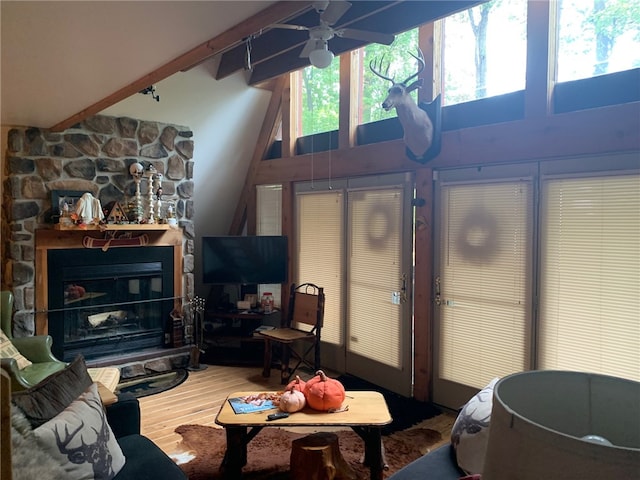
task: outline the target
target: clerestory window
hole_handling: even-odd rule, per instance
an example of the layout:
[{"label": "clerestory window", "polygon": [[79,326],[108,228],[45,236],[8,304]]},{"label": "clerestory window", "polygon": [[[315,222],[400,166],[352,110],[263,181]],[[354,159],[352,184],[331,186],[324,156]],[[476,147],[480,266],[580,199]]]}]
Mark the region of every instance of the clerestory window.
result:
[{"label": "clerestory window", "polygon": [[563,0],[557,2],[558,29],[557,52],[557,81],[562,82],[588,78],[640,67],[640,0]]},{"label": "clerestory window", "polygon": [[443,83],[443,105],[457,104],[525,89],[526,55],[527,2],[520,0],[493,0],[445,18],[444,23]]}]

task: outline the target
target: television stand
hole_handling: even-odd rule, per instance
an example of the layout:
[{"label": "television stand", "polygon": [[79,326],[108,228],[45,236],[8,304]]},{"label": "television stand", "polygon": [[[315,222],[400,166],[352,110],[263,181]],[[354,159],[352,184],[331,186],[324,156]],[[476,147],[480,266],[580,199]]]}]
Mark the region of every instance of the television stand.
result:
[{"label": "television stand", "polygon": [[262,365],[264,360],[264,338],[254,335],[254,331],[261,326],[268,316],[268,324],[279,323],[279,312],[267,316],[260,313],[241,311],[234,312],[224,311],[206,311],[203,324],[205,350],[203,361],[211,364],[234,365]]}]

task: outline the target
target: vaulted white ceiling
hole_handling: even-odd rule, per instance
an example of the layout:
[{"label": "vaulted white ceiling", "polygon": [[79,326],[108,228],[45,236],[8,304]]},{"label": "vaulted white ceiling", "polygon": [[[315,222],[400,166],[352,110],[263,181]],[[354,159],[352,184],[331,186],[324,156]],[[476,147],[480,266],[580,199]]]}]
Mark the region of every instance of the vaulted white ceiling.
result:
[{"label": "vaulted white ceiling", "polygon": [[1,125],[34,126],[48,128],[141,78],[172,60],[232,27],[276,2],[265,1],[11,1],[2,0],[0,4],[1,24]]}]

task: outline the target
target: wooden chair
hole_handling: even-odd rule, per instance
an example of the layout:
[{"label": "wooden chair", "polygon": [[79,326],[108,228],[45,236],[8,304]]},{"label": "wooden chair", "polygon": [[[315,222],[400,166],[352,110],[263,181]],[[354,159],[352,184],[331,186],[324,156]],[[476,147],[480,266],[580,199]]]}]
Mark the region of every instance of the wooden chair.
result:
[{"label": "wooden chair", "polygon": [[[320,369],[320,353],[321,331],[323,324],[325,298],[323,288],[310,283],[305,283],[298,286],[291,284],[291,289],[288,309],[281,323],[281,327],[260,332],[265,341],[265,351],[263,371],[263,377],[269,377],[272,359],[272,352],[273,342],[281,346],[281,384],[287,384],[295,371],[303,364],[309,365],[315,370]],[[301,350],[293,348],[295,342],[307,342],[312,344]],[[296,365],[290,369],[289,363],[291,355],[297,359]],[[313,350],[313,361],[306,359]]]}]

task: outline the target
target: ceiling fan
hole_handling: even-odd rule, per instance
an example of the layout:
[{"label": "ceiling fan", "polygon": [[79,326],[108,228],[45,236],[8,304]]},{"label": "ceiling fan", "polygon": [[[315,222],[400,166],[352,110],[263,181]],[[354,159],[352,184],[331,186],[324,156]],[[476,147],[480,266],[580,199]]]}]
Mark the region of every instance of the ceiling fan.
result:
[{"label": "ceiling fan", "polygon": [[319,25],[311,27],[289,24],[272,24],[272,28],[299,30],[305,30],[309,32],[309,39],[300,53],[300,57],[308,57],[312,65],[318,68],[327,68],[331,63],[335,54],[328,49],[328,41],[336,36],[369,42],[389,45],[394,41],[395,35],[347,28],[336,28],[332,27],[347,11],[353,5],[345,0],[315,1],[313,7],[319,15]]}]

